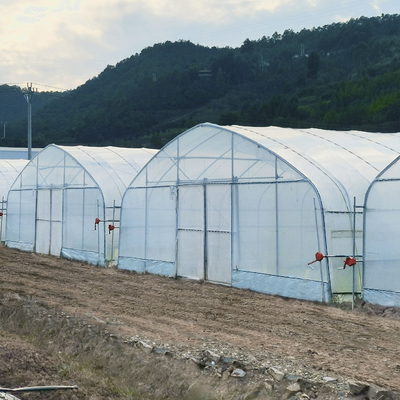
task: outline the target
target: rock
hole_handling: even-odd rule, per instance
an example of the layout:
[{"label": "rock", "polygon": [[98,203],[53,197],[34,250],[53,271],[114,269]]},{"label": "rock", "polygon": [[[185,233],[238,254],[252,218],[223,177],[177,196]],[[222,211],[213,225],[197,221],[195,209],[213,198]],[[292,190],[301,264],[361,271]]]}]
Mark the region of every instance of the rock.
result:
[{"label": "rock", "polygon": [[220,355],[219,355],[214,352],[210,350],[206,350],[204,353],[206,357],[215,362],[218,362],[220,359],[221,358]]},{"label": "rock", "polygon": [[275,368],[271,367],[269,370],[270,375],[276,380],[280,382],[281,381],[284,379],[285,375],[284,373]]},{"label": "rock", "polygon": [[362,393],[363,392],[368,390],[369,386],[370,385],[361,382],[351,381],[348,382],[349,390],[353,395],[357,395]]},{"label": "rock", "polygon": [[286,391],[290,392],[292,395],[301,391],[301,387],[299,383],[297,382],[295,382],[286,387]]},{"label": "rock", "polygon": [[154,348],[153,350],[156,354],[163,355],[167,357],[172,357],[173,355],[173,353],[167,349],[161,348]]},{"label": "rock", "polygon": [[206,367],[206,363],[201,359],[195,357],[191,357],[193,358],[190,358],[190,362],[191,361],[196,364],[199,368],[204,369]]},{"label": "rock", "polygon": [[330,383],[328,382],[333,382],[337,381],[337,379],[332,377],[327,376],[322,378],[324,382]]},{"label": "rock", "polygon": [[235,362],[236,360],[235,358],[227,357],[222,357],[222,362],[226,364],[229,364]]},{"label": "rock", "polygon": [[317,397],[315,392],[311,390],[307,392],[307,396],[311,399],[315,399]]},{"label": "rock", "polygon": [[392,400],[393,398],[391,392],[383,388],[376,385],[370,385],[368,392],[368,395],[367,395],[370,400]]},{"label": "rock", "polygon": [[231,377],[244,378],[246,376],[246,372],[241,369],[237,368],[238,369],[234,369],[231,373]]},{"label": "rock", "polygon": [[138,343],[138,347],[143,351],[148,354],[150,354],[152,352],[153,348],[152,346],[142,341],[139,341]]},{"label": "rock", "polygon": [[296,375],[287,375],[286,378],[288,381],[293,382],[297,382],[302,380],[302,378],[300,376]]}]

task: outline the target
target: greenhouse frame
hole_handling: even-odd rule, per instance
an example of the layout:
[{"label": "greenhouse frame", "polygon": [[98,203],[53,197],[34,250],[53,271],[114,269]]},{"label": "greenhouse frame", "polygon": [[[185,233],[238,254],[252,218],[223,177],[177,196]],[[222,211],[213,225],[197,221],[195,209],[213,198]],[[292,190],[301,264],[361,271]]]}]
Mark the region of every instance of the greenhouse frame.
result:
[{"label": "greenhouse frame", "polygon": [[3,242],[5,238],[6,218],[7,212],[7,198],[9,190],[18,175],[24,167],[28,162],[27,160],[13,159],[0,159],[0,242]]},{"label": "greenhouse frame", "polygon": [[10,247],[84,261],[103,266],[116,261],[119,241],[119,224],[121,200],[127,186],[146,163],[158,151],[150,149],[132,149],[112,147],[60,146],[52,144],[40,151],[23,169],[10,189],[8,196],[8,211],[6,237],[6,245]]},{"label": "greenhouse frame", "polygon": [[400,248],[399,244],[400,238],[400,157],[398,157],[380,173],[372,183],[367,191],[364,210],[364,252],[363,256],[364,266],[363,298],[368,302],[387,306],[395,306],[400,307]]},{"label": "greenhouse frame", "polygon": [[[220,126],[206,123],[195,126],[172,140],[155,155],[129,185],[123,198],[121,212],[121,235],[118,263],[119,268],[174,277],[183,277],[214,282],[271,294],[316,301],[329,301],[332,297],[360,293],[362,289],[362,262],[346,266],[347,258],[362,261],[363,229],[363,208],[365,193],[376,176],[400,154],[400,134],[386,134],[351,131],[347,132],[269,127]],[[316,263],[317,253],[324,256]]]}]

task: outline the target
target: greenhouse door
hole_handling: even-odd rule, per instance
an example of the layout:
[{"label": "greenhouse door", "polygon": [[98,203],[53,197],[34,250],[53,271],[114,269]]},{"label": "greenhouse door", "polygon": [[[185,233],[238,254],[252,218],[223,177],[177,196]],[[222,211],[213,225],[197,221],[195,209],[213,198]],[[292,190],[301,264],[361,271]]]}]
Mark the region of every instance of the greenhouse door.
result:
[{"label": "greenhouse door", "polygon": [[195,279],[204,279],[221,283],[231,283],[231,185],[197,185],[195,186],[179,186],[178,203],[178,234],[177,275]]},{"label": "greenhouse door", "polygon": [[63,193],[62,189],[39,189],[37,197],[37,209],[36,232],[36,236],[35,251],[39,253],[55,255],[60,257],[62,237],[62,201]]},{"label": "greenhouse door", "polygon": [[178,230],[177,235],[178,243],[177,266],[177,275],[194,279],[204,279],[204,227],[205,223],[204,218],[204,187],[200,185],[195,186],[180,186],[178,189]]},{"label": "greenhouse door", "polygon": [[206,252],[207,256],[206,263],[206,279],[211,281],[230,284],[231,282],[231,185],[207,185],[206,188],[206,243]]}]

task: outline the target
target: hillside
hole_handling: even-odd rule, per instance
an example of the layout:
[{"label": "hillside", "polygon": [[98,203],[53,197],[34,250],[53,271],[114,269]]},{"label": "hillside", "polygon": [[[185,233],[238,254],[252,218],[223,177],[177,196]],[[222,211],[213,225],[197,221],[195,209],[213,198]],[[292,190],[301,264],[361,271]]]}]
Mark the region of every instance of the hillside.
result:
[{"label": "hillside", "polygon": [[[354,129],[391,132],[400,130],[400,15],[383,15],[379,17],[353,19],[346,23],[339,23],[297,32],[290,30],[254,41],[246,39],[240,48],[209,48],[186,41],[160,43],[145,49],[113,66],[109,65],[104,71],[69,93],[50,93],[55,100],[34,106],[33,114],[33,145],[40,148],[48,143],[160,147],[180,132],[199,123],[208,121],[221,124],[268,125],[299,127],[319,127],[329,129]],[[26,145],[26,117],[8,123],[9,137],[2,141],[3,145]],[[21,106],[13,103],[13,109]]]}]

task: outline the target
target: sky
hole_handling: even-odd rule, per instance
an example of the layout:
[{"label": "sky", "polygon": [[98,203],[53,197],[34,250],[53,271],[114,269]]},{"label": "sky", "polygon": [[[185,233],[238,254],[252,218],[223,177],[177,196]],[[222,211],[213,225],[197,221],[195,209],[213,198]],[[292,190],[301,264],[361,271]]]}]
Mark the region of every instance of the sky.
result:
[{"label": "sky", "polygon": [[246,39],[255,40],[291,29],[296,32],[338,22],[345,22],[352,18],[379,16],[383,14],[400,14],[400,0],[34,0],[0,0],[0,84],[17,85],[25,88],[29,82],[37,91],[53,91],[74,89],[99,74],[109,65],[113,65],[155,44],[170,41],[188,40],[196,44],[212,47],[240,47]]}]

